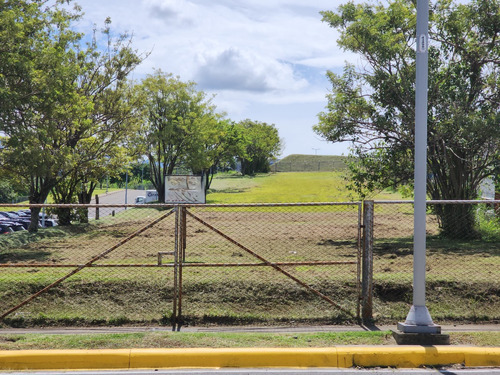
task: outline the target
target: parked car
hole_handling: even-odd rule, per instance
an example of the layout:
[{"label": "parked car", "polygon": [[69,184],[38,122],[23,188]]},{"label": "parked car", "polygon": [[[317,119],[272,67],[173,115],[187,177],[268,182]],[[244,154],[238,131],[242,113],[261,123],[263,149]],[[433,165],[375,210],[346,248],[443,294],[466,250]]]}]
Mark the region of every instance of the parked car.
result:
[{"label": "parked car", "polygon": [[11,212],[5,211],[0,211],[0,215],[7,218],[12,219],[18,219],[19,217],[19,215],[17,215]]},{"label": "parked car", "polygon": [[11,222],[17,223],[21,224],[24,228],[24,229],[28,229],[30,223],[30,219],[22,216],[20,216],[13,212],[0,211],[0,219],[5,219]]},{"label": "parked car", "polygon": [[56,221],[56,220],[48,218],[47,218],[43,221],[41,221],[41,223],[45,223],[45,227],[53,227],[58,225]]},{"label": "parked car", "polygon": [[20,231],[25,230],[27,229],[22,222],[15,221],[15,220],[4,217],[5,216],[0,216],[0,224],[11,227],[13,231]]},{"label": "parked car", "polygon": [[4,224],[0,222],[0,234],[9,234],[13,232],[15,231],[7,224]]}]

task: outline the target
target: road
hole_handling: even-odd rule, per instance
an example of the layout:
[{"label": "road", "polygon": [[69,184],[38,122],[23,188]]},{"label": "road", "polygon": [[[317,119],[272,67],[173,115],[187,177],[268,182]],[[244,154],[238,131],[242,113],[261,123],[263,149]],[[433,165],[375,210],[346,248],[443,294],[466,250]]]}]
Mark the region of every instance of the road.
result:
[{"label": "road", "polygon": [[[107,194],[99,195],[99,204],[134,204],[136,197],[141,195],[144,196],[146,191],[140,190],[126,189],[128,190],[119,190],[110,192]],[[91,204],[95,204],[95,199],[92,199]]]},{"label": "road", "polygon": [[[118,205],[125,204],[134,204],[137,196],[145,195],[145,190],[138,190],[128,189],[126,190],[120,190],[111,192],[107,194],[99,195],[99,204],[114,204]],[[126,209],[122,207],[117,207],[115,208],[103,208],[99,210],[100,217],[111,215],[113,211],[117,213]],[[95,209],[90,207],[89,212],[89,219],[95,218]],[[95,198],[93,198],[90,204],[96,204]]]}]

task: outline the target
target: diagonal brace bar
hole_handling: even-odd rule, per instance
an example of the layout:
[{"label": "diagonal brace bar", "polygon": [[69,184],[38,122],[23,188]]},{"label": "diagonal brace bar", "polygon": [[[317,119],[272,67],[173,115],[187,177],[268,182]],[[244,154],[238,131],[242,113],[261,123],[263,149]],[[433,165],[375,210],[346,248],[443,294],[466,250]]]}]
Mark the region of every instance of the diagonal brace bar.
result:
[{"label": "diagonal brace bar", "polygon": [[46,287],[31,296],[16,306],[4,313],[0,317],[0,321],[13,312],[17,310],[39,296],[85,268],[90,266],[94,263],[118,248],[164,219],[172,214],[175,210],[172,210],[158,218],[142,228],[138,230],[128,237],[122,240],[115,245],[93,258],[85,264],[79,266],[75,269]]},{"label": "diagonal brace bar", "polygon": [[271,262],[261,256],[238,242],[225,234],[216,228],[195,215],[188,210],[185,211],[194,219],[218,234],[227,240],[258,259],[265,263],[294,281],[303,287],[307,289],[335,307],[349,315],[352,316],[354,315],[327,296],[315,289],[305,283],[299,279],[283,269],[274,263]]}]

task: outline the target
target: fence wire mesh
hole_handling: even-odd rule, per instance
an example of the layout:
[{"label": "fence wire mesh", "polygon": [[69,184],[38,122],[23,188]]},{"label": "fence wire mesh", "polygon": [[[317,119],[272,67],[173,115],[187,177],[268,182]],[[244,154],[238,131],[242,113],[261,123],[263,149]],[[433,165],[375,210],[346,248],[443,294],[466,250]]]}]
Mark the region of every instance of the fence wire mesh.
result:
[{"label": "fence wire mesh", "polygon": [[[71,225],[40,228],[36,234],[21,230],[0,237],[0,308],[4,323],[15,326],[56,324],[62,325],[146,323],[155,322],[169,324],[174,319],[188,323],[261,323],[305,321],[325,323],[355,321],[359,310],[359,250],[360,204],[306,204],[300,205],[273,205],[174,207],[156,205],[128,206],[43,206],[48,214],[68,210],[73,220]],[[20,207],[4,207],[4,210],[19,211]]]},{"label": "fence wire mesh", "polygon": [[[72,218],[72,225],[42,228],[34,234],[13,225],[10,234],[0,235],[0,312],[4,323],[12,326],[35,325],[103,325],[156,323],[215,324],[350,323],[359,316],[361,203],[339,203],[332,204],[220,205],[178,206],[152,205],[44,206],[47,226],[61,209],[70,210],[61,216]],[[435,321],[500,321],[500,202],[476,202],[429,202],[427,221],[427,298],[429,310]],[[376,202],[374,207],[373,276],[373,309],[375,322],[391,322],[404,320],[412,301],[413,239],[413,202]],[[3,206],[1,210],[20,212],[21,206]],[[0,226],[5,226],[13,217],[0,220]],[[30,218],[18,218],[26,227]]]},{"label": "fence wire mesh", "polygon": [[[426,276],[427,306],[431,315],[435,321],[500,321],[500,219],[499,202],[455,201],[451,202],[429,201],[427,207],[427,239]],[[413,260],[413,202],[375,202],[374,225],[373,263],[374,319],[379,320],[404,320],[412,302]]]},{"label": "fence wire mesh", "polygon": [[[158,252],[174,249],[174,216],[170,210],[163,208],[100,206],[99,211],[99,220],[95,220],[95,207],[89,208],[89,223],[73,223],[68,226],[56,226],[39,229],[37,233],[21,230],[0,237],[1,248],[0,261],[2,265],[0,279],[0,307],[3,314],[22,303],[51,284],[55,285],[5,317],[5,321],[12,325],[35,324],[122,324],[126,322],[157,321],[163,320],[173,293],[173,273],[157,266]],[[44,207],[48,215],[57,208],[49,205]],[[79,207],[68,209],[74,212],[83,209]],[[53,216],[47,216],[46,222]]]}]

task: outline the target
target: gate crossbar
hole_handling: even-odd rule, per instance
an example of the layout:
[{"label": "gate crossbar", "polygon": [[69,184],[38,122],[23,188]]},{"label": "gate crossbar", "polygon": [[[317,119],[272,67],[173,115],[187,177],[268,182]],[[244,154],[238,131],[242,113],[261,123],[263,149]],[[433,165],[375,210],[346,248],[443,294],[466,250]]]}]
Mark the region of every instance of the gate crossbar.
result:
[{"label": "gate crossbar", "polygon": [[173,208],[172,210],[158,218],[153,221],[135,232],[128,237],[120,241],[116,244],[93,258],[85,264],[79,266],[70,272],[31,296],[16,306],[12,308],[0,316],[0,321],[13,312],[17,310],[31,301],[37,297],[51,289],[70,277],[79,272],[83,269],[89,267],[94,263],[118,248],[145,231],[166,218],[176,211]]},{"label": "gate crossbar", "polygon": [[299,279],[283,269],[275,263],[273,263],[241,244],[216,228],[197,216],[192,213],[188,210],[185,212],[194,219],[232,243],[253,256],[257,258],[266,264],[266,265],[271,267],[278,271],[313,293],[340,310],[353,317],[355,316],[349,311],[345,309],[340,305],[327,296],[322,293],[314,288],[308,285]]}]

